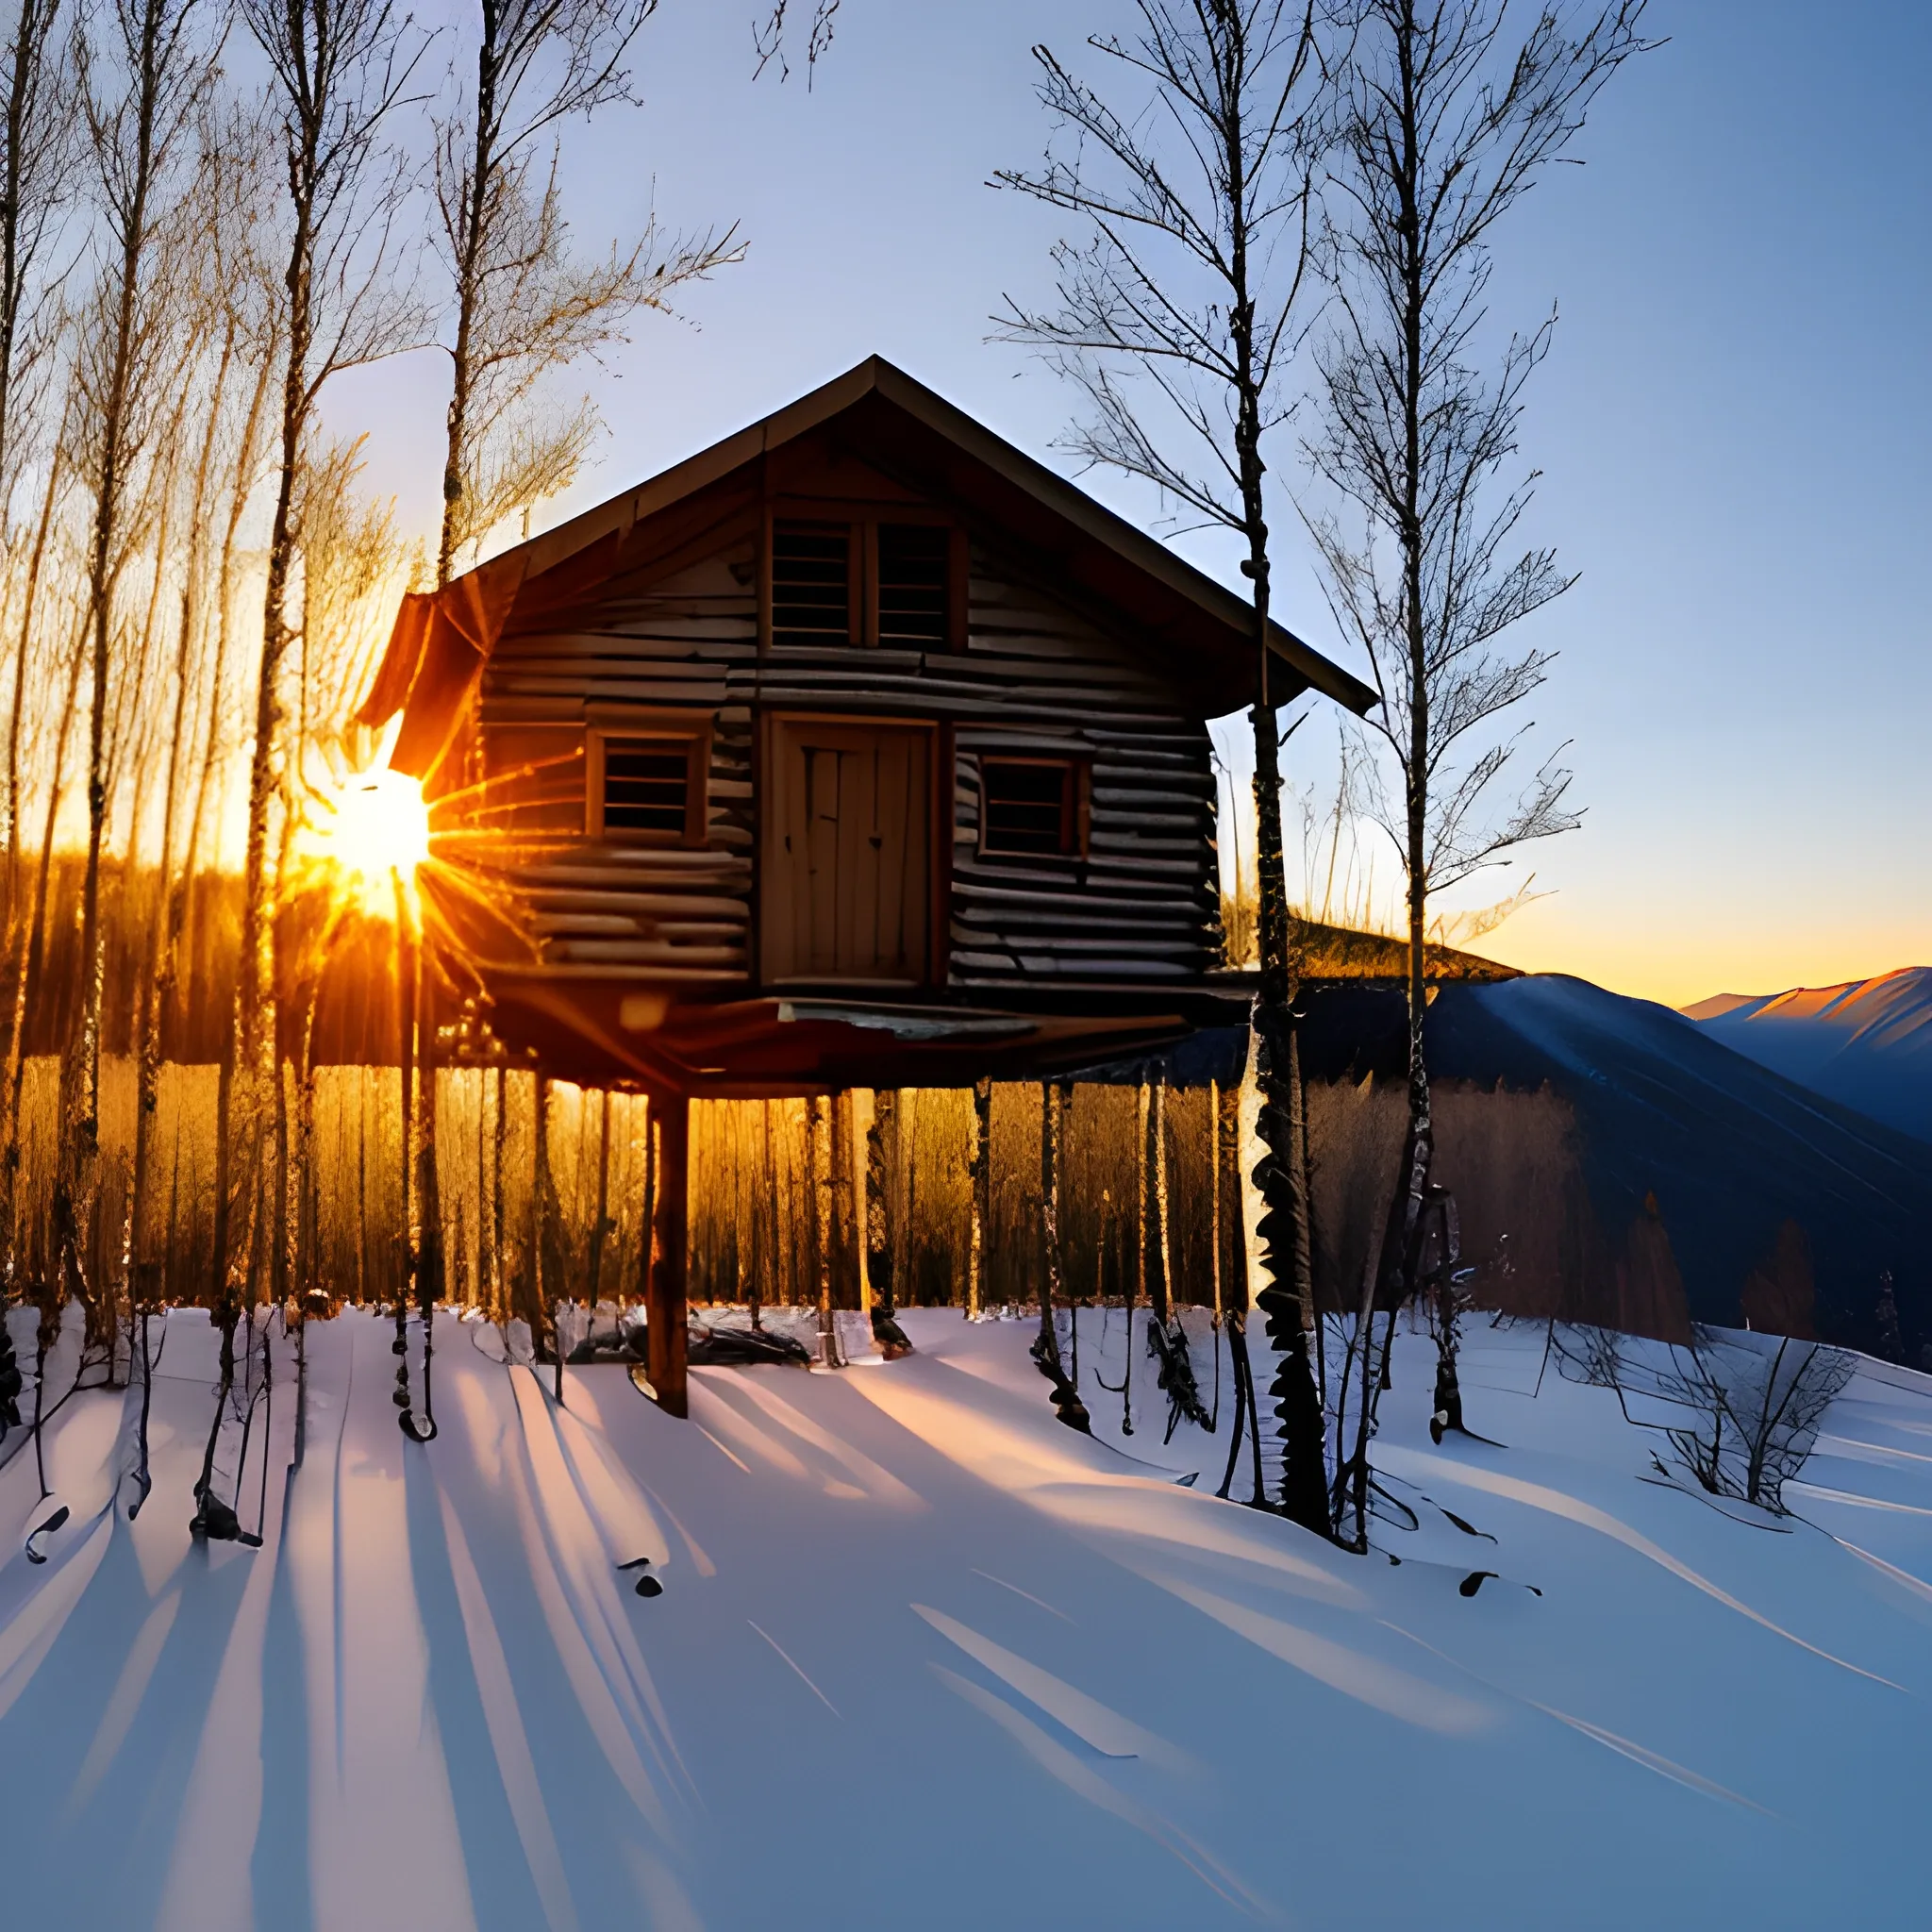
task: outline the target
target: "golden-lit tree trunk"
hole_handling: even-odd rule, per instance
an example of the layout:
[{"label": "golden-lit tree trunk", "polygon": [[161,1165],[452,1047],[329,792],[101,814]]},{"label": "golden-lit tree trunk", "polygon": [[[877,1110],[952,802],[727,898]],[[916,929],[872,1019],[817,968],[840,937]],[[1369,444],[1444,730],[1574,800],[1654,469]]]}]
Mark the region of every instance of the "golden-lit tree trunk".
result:
[{"label": "golden-lit tree trunk", "polygon": [[825,1096],[814,1094],[807,1100],[807,1225],[811,1284],[816,1310],[821,1360],[829,1368],[841,1365],[833,1313],[832,1282],[834,1192],[830,1141],[830,1103]]},{"label": "golden-lit tree trunk", "polygon": [[535,1076],[533,1113],[533,1160],[530,1193],[526,1316],[528,1321],[533,1358],[542,1360],[549,1295],[547,1260],[550,1244],[551,1186],[549,1153],[549,1123],[552,1087],[548,1075],[540,1071]]},{"label": "golden-lit tree trunk", "polygon": [[[21,808],[20,751],[30,650],[48,536],[62,477],[66,422],[63,417],[61,439],[57,440],[30,559],[16,656],[8,757],[8,814],[7,902],[8,982],[13,991],[6,1036],[8,1059],[0,1084],[0,1241],[5,1242],[5,1274],[0,1279],[0,1304],[17,1274],[15,1249],[16,1181],[20,1160],[18,1113],[27,1017],[29,960],[39,942],[33,935],[44,917],[45,874],[51,859],[51,826],[34,886],[35,913],[23,917],[18,825]],[[71,694],[63,717],[51,783],[56,805],[73,701]]]},{"label": "golden-lit tree trunk", "polygon": [[598,1146],[594,1216],[590,1241],[587,1296],[592,1328],[601,1292],[603,1255],[611,1225],[608,1211],[609,1149],[611,1094],[607,1087],[599,1091]]},{"label": "golden-lit tree trunk", "polygon": [[[87,781],[88,831],[80,912],[82,1013],[66,1086],[55,1211],[69,1290],[84,1298],[96,1341],[108,1313],[80,1263],[81,1232],[92,1216],[99,1149],[99,1103],[103,981],[100,878],[109,791],[108,727],[114,595],[122,560],[124,502],[140,440],[134,418],[143,403],[140,385],[154,322],[142,313],[142,284],[154,241],[157,199],[186,91],[196,86],[201,52],[185,29],[195,0],[138,0],[105,16],[118,30],[130,92],[119,104],[89,100],[89,116],[108,237],[105,368],[94,368],[94,420],[87,426],[96,494],[88,548],[87,606],[91,656]],[[157,550],[165,550],[165,518]]]},{"label": "golden-lit tree trunk", "polygon": [[[193,600],[200,584],[204,526],[219,423],[236,347],[237,321],[230,308],[208,402],[208,420],[196,465],[191,506],[175,663],[175,693],[164,786],[160,873],[163,910],[155,924],[137,1003],[135,1051],[137,1080],[135,1140],[129,1198],[131,1284],[136,1306],[146,1311],[159,1306],[161,1265],[150,1253],[146,1231],[153,1136],[158,1109],[163,1020],[178,985],[186,898],[192,887],[192,853],[178,877],[175,871],[177,820],[192,680],[192,648],[196,635]],[[210,694],[211,709],[219,691]]]},{"label": "golden-lit tree trunk", "polygon": [[982,1313],[991,1195],[991,1080],[984,1077],[974,1084],[970,1161],[971,1212],[967,1277],[966,1312],[968,1319],[976,1319]]},{"label": "golden-lit tree trunk", "polygon": [[[6,1273],[10,1283],[18,1274],[19,1228],[17,1185],[22,1158],[22,1111],[25,1067],[27,1019],[38,1002],[44,967],[51,870],[66,757],[78,698],[79,682],[86,657],[84,638],[74,640],[59,717],[30,915],[25,933],[24,952],[18,975],[6,1096],[7,1132],[4,1164],[8,1255]],[[33,1283],[44,1309],[58,1303],[48,1281]]]},{"label": "golden-lit tree trunk", "polygon": [[653,1096],[649,1110],[652,1138],[656,1145],[646,1303],[648,1374],[658,1402],[665,1411],[681,1419],[688,1414],[687,1357],[688,1348],[687,1303],[689,1249],[689,1101],[683,1095]]}]

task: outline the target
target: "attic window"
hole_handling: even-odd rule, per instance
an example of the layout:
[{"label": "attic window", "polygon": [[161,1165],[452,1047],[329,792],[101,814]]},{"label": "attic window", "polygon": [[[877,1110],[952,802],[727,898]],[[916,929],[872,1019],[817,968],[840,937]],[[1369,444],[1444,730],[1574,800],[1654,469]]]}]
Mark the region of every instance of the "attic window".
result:
[{"label": "attic window", "polygon": [[877,543],[877,627],[880,645],[944,645],[948,640],[951,620],[949,573],[951,532],[942,525],[880,524]]},{"label": "attic window", "polygon": [[851,530],[844,525],[780,522],[774,525],[772,551],[772,633],[774,645],[844,645],[852,642]]},{"label": "attic window", "polygon": [[981,760],[980,851],[994,855],[1079,857],[1085,849],[1085,763],[1072,758],[986,758]]},{"label": "attic window", "polygon": [[599,731],[592,735],[593,767],[591,776],[591,836],[644,843],[703,843],[706,833],[705,773],[708,754],[705,738],[697,735],[639,734]]}]

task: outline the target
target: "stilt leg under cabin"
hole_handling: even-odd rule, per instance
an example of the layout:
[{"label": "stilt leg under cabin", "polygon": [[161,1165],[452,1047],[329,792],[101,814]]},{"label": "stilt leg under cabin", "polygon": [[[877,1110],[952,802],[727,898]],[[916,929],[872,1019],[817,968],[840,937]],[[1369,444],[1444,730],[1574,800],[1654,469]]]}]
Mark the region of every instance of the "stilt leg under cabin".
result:
[{"label": "stilt leg under cabin", "polygon": [[687,1313],[689,1235],[688,1171],[689,1101],[683,1095],[658,1100],[654,1094],[650,1107],[651,1131],[655,1144],[655,1192],[650,1236],[646,1303],[648,1375],[658,1403],[668,1413],[682,1418],[688,1414],[687,1372]]}]

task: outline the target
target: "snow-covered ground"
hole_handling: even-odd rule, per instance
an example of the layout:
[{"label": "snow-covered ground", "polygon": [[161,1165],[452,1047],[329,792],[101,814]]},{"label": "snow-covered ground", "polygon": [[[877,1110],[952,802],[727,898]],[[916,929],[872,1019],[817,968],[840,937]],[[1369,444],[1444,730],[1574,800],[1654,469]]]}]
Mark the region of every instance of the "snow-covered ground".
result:
[{"label": "snow-covered ground", "polygon": [[[47,1515],[23,1436],[0,1456],[0,1925],[303,1929],[913,1927],[1910,1927],[1932,1918],[1923,1831],[1932,1786],[1932,1380],[1868,1364],[1835,1405],[1784,1522],[1662,1483],[1613,1395],[1543,1374],[1543,1331],[1474,1324],[1463,1373],[1471,1424],[1497,1442],[1428,1443],[1426,1341],[1403,1339],[1376,1461],[1422,1527],[1379,1526],[1384,1552],[1359,1559],[1215,1496],[1227,1440],[1184,1425],[1165,1447],[1152,1362],[1136,1359],[1136,1433],[1120,1437],[1123,1317],[1082,1316],[1081,1368],[1097,1440],[1060,1427],[1025,1353],[1030,1326],[931,1311],[906,1319],[920,1352],[889,1366],[697,1371],[690,1424],[662,1417],[614,1366],[569,1371],[564,1411],[483,1325],[439,1320],[435,1443],[416,1448],[395,1427],[390,1329],[361,1314],[312,1328],[307,1456],[291,1479],[291,1392],[278,1359],[262,1548],[192,1546],[190,1493],[211,1413],[214,1341],[199,1313],[173,1316],[154,1389],[154,1495],[131,1525],[125,1514],[138,1391],[76,1397],[48,1428],[49,1482],[73,1514],[29,1565],[23,1540]],[[243,1525],[255,1524],[263,1428],[242,1483]]]}]

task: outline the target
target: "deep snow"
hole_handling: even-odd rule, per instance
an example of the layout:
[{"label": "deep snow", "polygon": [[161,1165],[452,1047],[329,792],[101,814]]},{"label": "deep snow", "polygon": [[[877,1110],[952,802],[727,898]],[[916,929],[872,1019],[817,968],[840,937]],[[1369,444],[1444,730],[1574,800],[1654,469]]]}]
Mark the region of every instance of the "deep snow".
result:
[{"label": "deep snow", "polygon": [[[24,1436],[0,1454],[0,1924],[190,1928],[696,1927],[1908,1926],[1925,1922],[1923,1823],[1932,1797],[1932,1380],[1869,1363],[1835,1406],[1784,1523],[1664,1484],[1613,1396],[1544,1371],[1544,1329],[1472,1324],[1463,1374],[1474,1441],[1428,1444],[1426,1341],[1403,1338],[1376,1462],[1423,1527],[1379,1527],[1384,1553],[1359,1559],[1214,1496],[1226,1439],[1185,1424],[1165,1448],[1152,1363],[1135,1360],[1135,1434],[1120,1435],[1123,1317],[1082,1314],[1081,1379],[1101,1440],[1059,1427],[1025,1352],[1031,1325],[932,1310],[905,1317],[920,1352],[892,1365],[695,1372],[690,1424],[658,1414],[614,1367],[569,1371],[564,1412],[484,1325],[439,1318],[437,1441],[417,1449],[395,1427],[388,1327],[360,1313],[311,1328],[307,1457],[291,1479],[291,1386],[277,1380],[263,1548],[191,1546],[191,1487],[210,1412],[214,1341],[199,1312],[172,1316],[155,1389],[155,1493],[132,1525],[124,1517],[136,1391],[76,1397],[49,1426],[50,1481],[74,1515],[32,1567],[22,1540],[45,1516]],[[665,1587],[643,1600],[617,1566],[641,1556]],[[259,1428],[241,1509],[255,1523]]]}]

